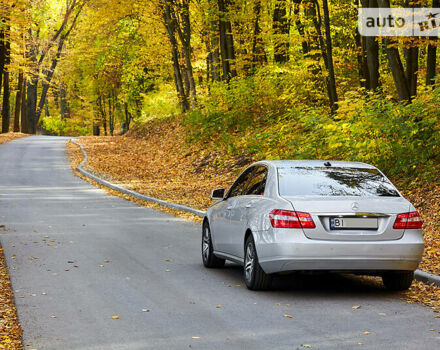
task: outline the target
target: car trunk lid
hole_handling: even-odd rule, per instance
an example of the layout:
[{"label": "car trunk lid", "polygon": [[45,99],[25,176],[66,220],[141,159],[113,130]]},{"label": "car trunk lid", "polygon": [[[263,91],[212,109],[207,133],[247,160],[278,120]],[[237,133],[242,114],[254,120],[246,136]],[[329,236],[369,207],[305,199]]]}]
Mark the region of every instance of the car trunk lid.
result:
[{"label": "car trunk lid", "polygon": [[310,196],[295,196],[293,197],[284,197],[292,203],[295,211],[305,212],[310,213],[316,225],[316,229],[303,229],[304,233],[309,239],[354,241],[365,240],[393,240],[401,238],[404,232],[404,229],[394,229],[393,225],[396,218],[397,214],[410,211],[410,205],[408,201],[402,197],[366,197]]}]

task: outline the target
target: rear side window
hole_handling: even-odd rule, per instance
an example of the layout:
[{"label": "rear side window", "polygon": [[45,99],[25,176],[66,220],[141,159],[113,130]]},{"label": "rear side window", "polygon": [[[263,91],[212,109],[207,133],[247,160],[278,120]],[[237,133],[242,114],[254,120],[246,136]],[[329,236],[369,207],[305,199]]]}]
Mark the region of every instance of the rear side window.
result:
[{"label": "rear side window", "polygon": [[395,187],[376,169],[339,167],[287,167],[278,169],[279,192],[281,196],[369,196],[380,196],[399,197],[399,194]]},{"label": "rear side window", "polygon": [[267,169],[264,167],[258,167],[254,173],[244,194],[247,195],[263,195],[265,190],[267,174]]},{"label": "rear side window", "polygon": [[233,184],[228,192],[227,198],[242,195],[247,186],[248,183],[253,171],[255,168],[253,167],[248,169],[242,174],[240,176]]}]

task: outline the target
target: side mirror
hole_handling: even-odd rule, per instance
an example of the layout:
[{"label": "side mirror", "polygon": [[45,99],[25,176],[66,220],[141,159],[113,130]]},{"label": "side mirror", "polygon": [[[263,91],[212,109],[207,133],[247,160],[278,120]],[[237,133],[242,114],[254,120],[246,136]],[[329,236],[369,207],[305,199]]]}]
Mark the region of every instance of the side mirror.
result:
[{"label": "side mirror", "polygon": [[223,199],[225,194],[225,189],[223,188],[219,188],[221,189],[216,189],[211,192],[211,199],[219,200],[217,199]]}]

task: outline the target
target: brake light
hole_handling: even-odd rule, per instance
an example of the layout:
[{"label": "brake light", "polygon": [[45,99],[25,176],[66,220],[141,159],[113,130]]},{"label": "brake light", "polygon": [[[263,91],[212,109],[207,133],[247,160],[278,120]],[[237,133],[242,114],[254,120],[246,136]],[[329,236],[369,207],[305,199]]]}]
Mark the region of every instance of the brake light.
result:
[{"label": "brake light", "polygon": [[394,229],[418,229],[422,228],[422,224],[423,224],[422,220],[418,212],[414,210],[414,212],[403,213],[397,215],[395,222],[393,226]]},{"label": "brake light", "polygon": [[275,209],[269,215],[270,221],[273,227],[276,228],[315,228],[314,222],[310,214],[308,213],[294,211]]}]

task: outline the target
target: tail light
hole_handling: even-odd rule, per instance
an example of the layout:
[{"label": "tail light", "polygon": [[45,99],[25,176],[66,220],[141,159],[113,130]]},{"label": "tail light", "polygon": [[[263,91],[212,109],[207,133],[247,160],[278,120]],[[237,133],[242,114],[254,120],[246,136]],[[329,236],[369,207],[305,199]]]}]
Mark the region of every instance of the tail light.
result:
[{"label": "tail light", "polygon": [[276,209],[269,213],[269,218],[271,223],[274,228],[315,228],[314,222],[310,214],[308,213],[293,211]]},{"label": "tail light", "polygon": [[414,212],[403,213],[397,215],[395,222],[393,226],[394,229],[418,229],[422,228],[422,224],[423,224],[422,220],[418,212],[414,210]]}]

